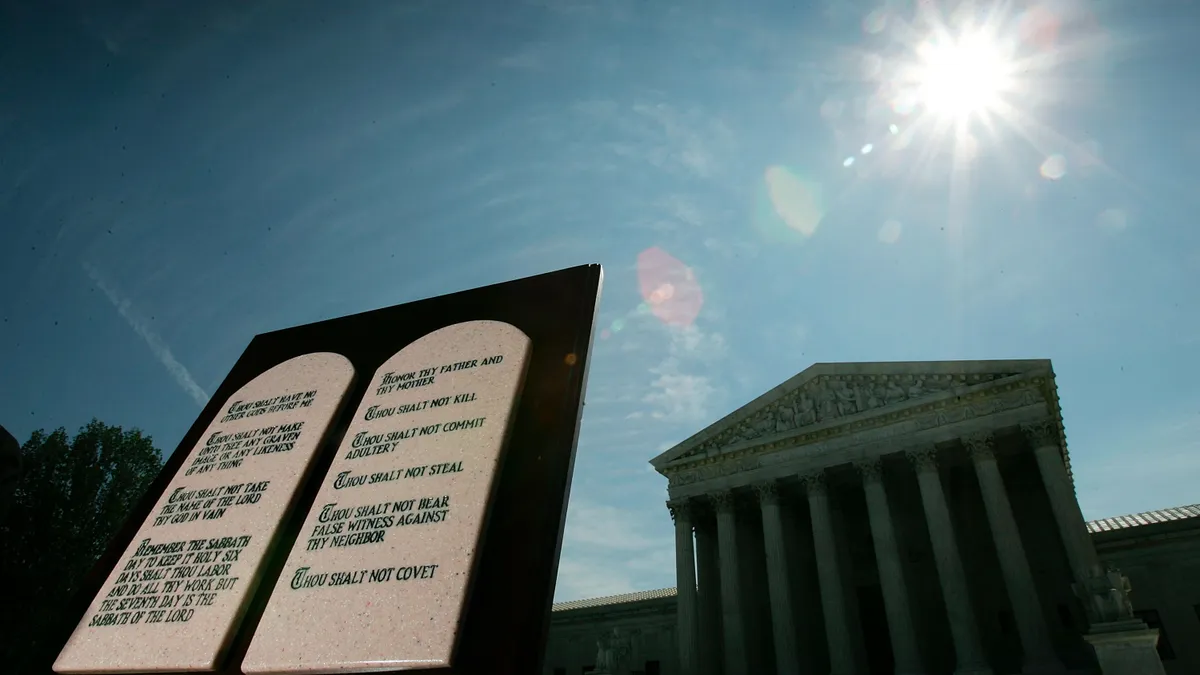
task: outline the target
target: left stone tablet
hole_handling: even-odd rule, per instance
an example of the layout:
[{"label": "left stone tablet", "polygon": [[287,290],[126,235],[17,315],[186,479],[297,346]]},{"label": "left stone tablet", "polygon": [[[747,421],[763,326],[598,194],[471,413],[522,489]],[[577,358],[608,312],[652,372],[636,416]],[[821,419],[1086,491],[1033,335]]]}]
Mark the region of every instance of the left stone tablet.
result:
[{"label": "left stone tablet", "polygon": [[265,371],[231,396],[187,457],[93,601],[52,667],[59,673],[209,672],[217,669],[237,629],[266,558],[312,464],[322,440],[354,378],[354,366],[343,356],[331,353],[313,353],[294,358]]}]

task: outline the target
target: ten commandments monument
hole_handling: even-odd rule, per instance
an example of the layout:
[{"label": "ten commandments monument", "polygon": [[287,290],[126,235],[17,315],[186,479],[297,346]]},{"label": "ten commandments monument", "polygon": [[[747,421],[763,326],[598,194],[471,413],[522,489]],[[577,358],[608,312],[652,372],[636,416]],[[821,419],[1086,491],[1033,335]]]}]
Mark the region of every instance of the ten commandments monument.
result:
[{"label": "ten commandments monument", "polygon": [[602,272],[598,266],[585,266],[258,336],[253,340],[84,585],[52,670],[61,673],[319,673],[352,672],[526,673],[538,670],[545,640]]}]

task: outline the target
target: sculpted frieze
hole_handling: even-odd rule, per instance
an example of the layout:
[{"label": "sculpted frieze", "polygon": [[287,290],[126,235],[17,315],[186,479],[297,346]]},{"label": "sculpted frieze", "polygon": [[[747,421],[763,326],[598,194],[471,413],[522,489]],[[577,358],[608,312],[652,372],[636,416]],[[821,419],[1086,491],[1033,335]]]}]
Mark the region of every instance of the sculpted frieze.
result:
[{"label": "sculpted frieze", "polygon": [[[833,430],[819,430],[807,436],[801,435],[742,449],[727,457],[708,460],[704,463],[668,472],[669,485],[681,486],[735,474],[790,460],[788,449],[800,446],[806,455],[819,455],[843,447],[889,439],[1044,402],[1035,385],[1021,384],[1006,390],[984,393],[975,398],[937,403],[935,408],[903,412],[894,419],[886,415],[881,421],[873,418]],[[776,455],[773,451],[786,451]]]},{"label": "sculpted frieze", "polygon": [[[1011,376],[1016,373],[993,373],[989,374],[917,375],[824,375],[815,378],[754,414],[696,447],[690,454],[701,455],[712,449],[723,448],[828,422],[860,413],[910,401],[933,397],[952,389],[976,385]],[[986,408],[972,409],[962,415],[989,414]]]}]

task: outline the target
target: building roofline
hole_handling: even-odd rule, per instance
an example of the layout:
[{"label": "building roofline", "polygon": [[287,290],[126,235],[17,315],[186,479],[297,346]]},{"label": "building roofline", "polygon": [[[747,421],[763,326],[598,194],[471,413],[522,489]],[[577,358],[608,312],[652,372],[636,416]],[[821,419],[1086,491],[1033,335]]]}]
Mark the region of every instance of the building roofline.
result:
[{"label": "building roofline", "polygon": [[1194,504],[1106,518],[1090,521],[1086,523],[1089,533],[1094,534],[1132,529],[1144,526],[1191,519],[1200,517],[1200,504]]},{"label": "building roofline", "polygon": [[596,607],[609,606],[649,600],[673,597],[677,595],[676,587],[665,588],[576,600],[557,603],[552,604],[552,612],[575,610]]}]

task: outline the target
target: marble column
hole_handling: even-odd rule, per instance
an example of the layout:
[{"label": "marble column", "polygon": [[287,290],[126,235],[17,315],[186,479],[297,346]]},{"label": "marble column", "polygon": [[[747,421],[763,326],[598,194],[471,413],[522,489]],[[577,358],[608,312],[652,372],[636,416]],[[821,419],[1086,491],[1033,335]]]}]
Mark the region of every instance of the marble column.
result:
[{"label": "marble column", "polygon": [[1088,531],[1061,453],[1057,424],[1050,419],[1038,423],[1023,425],[1022,429],[1031,443],[1057,526],[1076,580],[1080,583],[1104,573]]},{"label": "marble column", "polygon": [[696,584],[696,573],[693,540],[692,506],[685,500],[667,502],[675,525],[677,593],[677,620],[679,663],[679,675],[699,675],[697,591]]},{"label": "marble column", "polygon": [[710,494],[717,515],[722,607],[722,619],[724,634],[725,675],[748,675],[749,669],[747,657],[743,603],[739,559],[739,550],[734,495],[730,490]]},{"label": "marble column", "polygon": [[884,596],[885,608],[895,665],[894,672],[898,675],[918,674],[923,672],[906,583],[885,487],[882,480],[881,461],[877,458],[859,462],[855,465],[862,477],[881,588]]},{"label": "marble column", "polygon": [[840,566],[838,558],[827,486],[823,471],[801,477],[808,496],[821,598],[830,660],[830,675],[853,675],[855,668],[855,663]]},{"label": "marble column", "polygon": [[991,433],[981,433],[964,438],[963,443],[970,455],[979,483],[992,536],[998,555],[1002,574],[1014,612],[1024,654],[1024,673],[1055,673],[1063,671],[1063,667],[1055,653],[1048,626],[1004,482],[994,454],[995,442]]},{"label": "marble column", "polygon": [[936,449],[928,447],[906,453],[915,468],[939,578],[956,654],[956,675],[990,675],[991,671],[983,652],[964,570],[937,466]]},{"label": "marble column", "polygon": [[796,626],[793,613],[793,594],[790,586],[789,567],[785,552],[784,533],[777,483],[773,481],[754,486],[759,500],[762,517],[773,632],[777,673],[799,673],[799,665]]},{"label": "marble column", "polygon": [[721,613],[719,566],[717,542],[715,531],[715,522],[699,521],[695,521],[699,617],[701,672],[705,675],[719,675],[721,668]]}]

